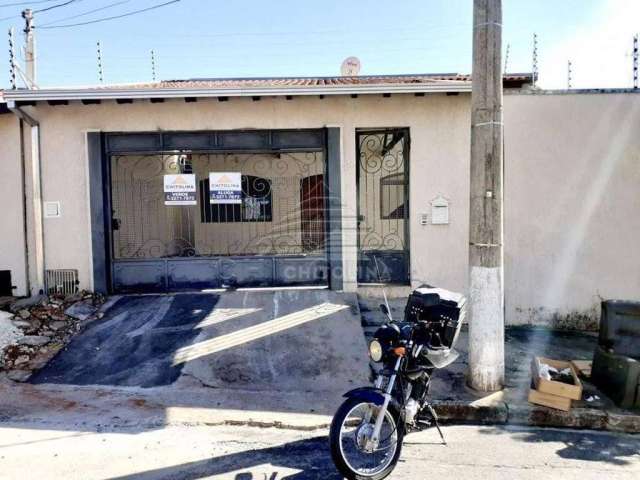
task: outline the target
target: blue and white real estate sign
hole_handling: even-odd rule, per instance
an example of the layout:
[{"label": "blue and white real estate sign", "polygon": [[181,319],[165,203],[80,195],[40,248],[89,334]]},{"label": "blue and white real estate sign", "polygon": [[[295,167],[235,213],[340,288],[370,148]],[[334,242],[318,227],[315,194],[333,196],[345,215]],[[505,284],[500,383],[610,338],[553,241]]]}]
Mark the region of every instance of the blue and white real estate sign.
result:
[{"label": "blue and white real estate sign", "polygon": [[169,175],[164,175],[164,185],[165,205],[197,205],[196,194],[196,179],[194,174],[173,174]]},{"label": "blue and white real estate sign", "polygon": [[209,172],[210,204],[238,204],[242,203],[241,172]]}]

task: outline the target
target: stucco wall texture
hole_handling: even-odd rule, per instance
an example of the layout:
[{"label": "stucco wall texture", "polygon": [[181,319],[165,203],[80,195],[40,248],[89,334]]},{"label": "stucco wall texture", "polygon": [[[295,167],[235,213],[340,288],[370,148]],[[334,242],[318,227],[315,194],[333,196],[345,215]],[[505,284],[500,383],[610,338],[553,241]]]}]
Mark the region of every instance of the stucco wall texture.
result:
[{"label": "stucco wall texture", "polygon": [[15,295],[24,295],[26,291],[26,284],[23,195],[20,153],[20,138],[19,121],[14,115],[0,115],[0,190],[3,201],[3,206],[0,210],[0,270],[10,270],[12,274],[12,284],[17,287],[13,291]]},{"label": "stucco wall texture", "polygon": [[[356,128],[410,127],[410,245],[412,285],[426,282],[455,290],[467,291],[470,95],[452,96],[434,94],[418,98],[412,95],[341,97],[263,98],[259,103],[247,98],[233,98],[224,103],[211,99],[189,104],[177,99],[155,104],[142,101],[124,105],[108,102],[98,105],[39,106],[26,108],[42,125],[43,200],[61,202],[62,217],[44,220],[46,268],[78,268],[82,288],[91,288],[91,249],[88,201],[86,135],[88,131],[130,131],[341,127],[342,136],[342,187],[345,290],[356,290]],[[596,321],[599,298],[638,298],[640,294],[640,214],[640,94],[582,94],[552,95],[506,94],[505,99],[505,277],[506,319],[508,323],[592,324]],[[16,119],[9,115],[0,116],[0,138],[3,146],[0,181],[3,191],[20,205],[19,149]],[[0,237],[0,268],[16,269],[14,276],[24,278],[23,238],[19,224],[23,214],[2,209],[1,218],[10,235]],[[429,202],[441,194],[450,201],[450,224],[420,226],[420,213],[429,213]]]},{"label": "stucco wall texture", "polygon": [[549,323],[561,326],[596,326],[599,318],[599,304],[602,299],[640,299],[640,111],[640,94],[515,95],[505,95],[505,300],[507,317],[510,323]]}]

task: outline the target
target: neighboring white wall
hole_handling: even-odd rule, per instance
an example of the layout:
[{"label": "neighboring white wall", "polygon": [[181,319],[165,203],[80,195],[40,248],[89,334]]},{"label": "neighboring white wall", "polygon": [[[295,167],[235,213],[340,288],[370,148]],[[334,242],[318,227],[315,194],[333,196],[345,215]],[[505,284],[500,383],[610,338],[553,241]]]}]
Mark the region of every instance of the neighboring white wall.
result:
[{"label": "neighboring white wall", "polygon": [[515,94],[505,96],[505,253],[506,317],[509,323],[542,323],[560,326],[596,327],[599,317],[599,304],[602,299],[640,299],[640,94],[579,94],[545,95]]},{"label": "neighboring white wall", "polygon": [[2,191],[3,205],[0,218],[0,270],[10,270],[12,275],[12,282],[17,288],[13,291],[15,295],[26,295],[26,281],[24,235],[24,218],[20,146],[19,120],[13,114],[1,114],[0,119],[0,191]]},{"label": "neighboring white wall", "polygon": [[[62,201],[62,217],[44,220],[46,268],[78,268],[81,287],[91,288],[91,240],[88,234],[89,219],[85,132],[89,130],[112,131],[205,130],[264,128],[320,128],[328,125],[342,127],[342,181],[345,290],[356,290],[356,237],[355,233],[356,201],[356,158],[355,128],[409,127],[411,138],[410,180],[411,250],[411,269],[414,282],[428,281],[456,290],[466,289],[467,252],[469,107],[468,95],[450,96],[435,94],[421,97],[411,95],[343,97],[295,97],[290,101],[281,98],[263,98],[259,103],[247,98],[232,98],[227,103],[209,99],[191,103],[175,100],[154,104],[143,101],[122,105],[113,102],[84,106],[78,103],[62,106],[39,105],[28,110],[41,124],[41,135],[43,174],[43,196],[45,201]],[[418,216],[439,193],[452,201],[452,223],[448,226],[420,227]]]}]

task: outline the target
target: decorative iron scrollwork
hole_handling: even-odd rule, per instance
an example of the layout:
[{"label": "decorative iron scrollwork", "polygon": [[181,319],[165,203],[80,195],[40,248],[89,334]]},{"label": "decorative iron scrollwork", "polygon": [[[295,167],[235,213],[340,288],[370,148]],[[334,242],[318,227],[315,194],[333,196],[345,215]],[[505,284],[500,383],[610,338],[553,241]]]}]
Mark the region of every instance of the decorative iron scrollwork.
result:
[{"label": "decorative iron scrollwork", "polygon": [[405,174],[406,148],[407,137],[405,130],[386,130],[388,131],[358,132],[358,186],[359,220],[358,230],[360,250],[402,251],[406,249],[405,238],[406,222],[408,218],[408,192],[407,185],[408,179]]},{"label": "decorative iron scrollwork", "polygon": [[[118,220],[119,228],[113,231],[113,250],[116,259],[234,255],[282,255],[325,252],[324,180],[324,157],[321,152],[287,153],[268,154],[124,155],[111,157],[112,198],[113,218]],[[241,204],[223,205],[209,204],[208,177],[210,171],[233,171],[242,173],[243,200]],[[196,176],[198,206],[168,206],[164,204],[163,175],[193,172]]]}]

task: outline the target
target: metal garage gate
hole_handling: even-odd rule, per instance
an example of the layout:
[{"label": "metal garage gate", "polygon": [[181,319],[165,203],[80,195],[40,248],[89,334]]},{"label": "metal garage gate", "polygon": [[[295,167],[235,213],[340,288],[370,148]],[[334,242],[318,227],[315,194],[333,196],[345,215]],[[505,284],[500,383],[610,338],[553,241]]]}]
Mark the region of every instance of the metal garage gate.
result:
[{"label": "metal garage gate", "polygon": [[[108,136],[106,140],[106,155],[110,181],[109,198],[110,208],[111,278],[112,290],[119,292],[150,292],[249,286],[324,285],[328,282],[326,192],[326,160],[324,130],[295,131],[210,132],[162,135],[163,149],[155,152],[132,134]],[[226,182],[231,177],[237,179],[238,191],[229,204],[226,196],[216,197],[222,177]],[[191,193],[170,194],[171,188],[180,188]]]}]

